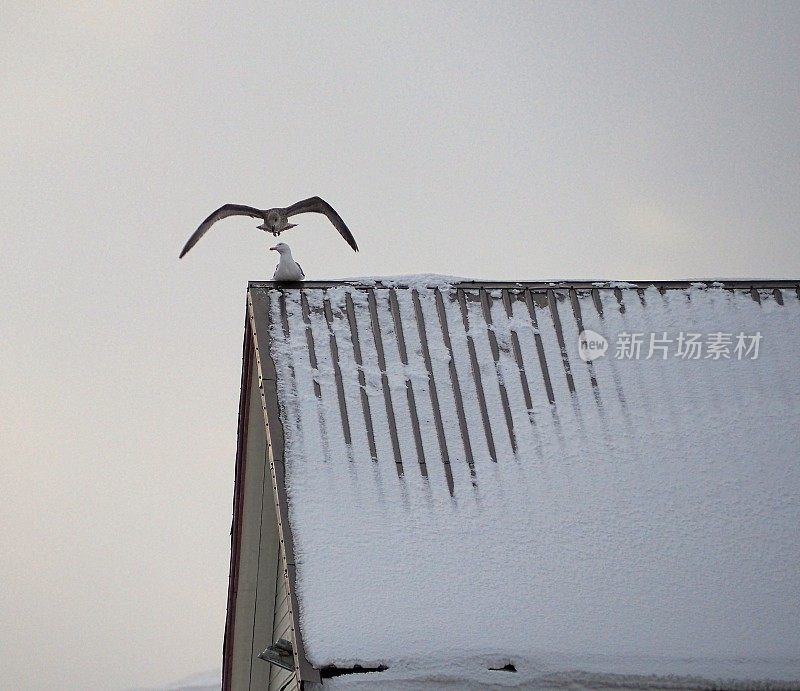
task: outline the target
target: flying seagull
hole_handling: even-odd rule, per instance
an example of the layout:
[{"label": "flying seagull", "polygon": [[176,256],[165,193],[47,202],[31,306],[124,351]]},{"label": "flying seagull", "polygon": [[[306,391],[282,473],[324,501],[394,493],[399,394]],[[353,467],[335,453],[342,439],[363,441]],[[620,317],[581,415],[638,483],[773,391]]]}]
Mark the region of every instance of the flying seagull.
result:
[{"label": "flying seagull", "polygon": [[269,249],[275,251],[280,254],[280,259],[273,276],[273,280],[278,281],[302,281],[305,277],[304,272],[299,264],[293,259],[289,245],[283,242],[281,242]]},{"label": "flying seagull", "polygon": [[354,251],[358,251],[357,243],[345,223],[334,209],[324,200],[316,196],[298,202],[286,208],[275,208],[263,210],[248,206],[235,204],[225,204],[207,217],[187,241],[180,254],[181,258],[195,245],[214,223],[229,216],[240,215],[263,219],[263,223],[257,227],[263,231],[271,233],[276,237],[286,230],[297,225],[288,222],[289,218],[298,214],[310,212],[324,214]]}]

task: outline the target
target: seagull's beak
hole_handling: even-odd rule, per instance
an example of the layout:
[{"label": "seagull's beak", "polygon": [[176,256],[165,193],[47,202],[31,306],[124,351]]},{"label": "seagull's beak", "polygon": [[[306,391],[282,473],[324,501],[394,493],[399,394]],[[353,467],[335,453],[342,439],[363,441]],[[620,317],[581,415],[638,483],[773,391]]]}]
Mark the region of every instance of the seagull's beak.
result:
[{"label": "seagull's beak", "polygon": [[265,223],[261,223],[263,224],[257,226],[257,228],[266,231],[267,229],[266,225]]},{"label": "seagull's beak", "polygon": [[272,251],[277,251],[277,247],[275,246],[268,248]]},{"label": "seagull's beak", "polygon": [[289,225],[288,223],[284,229],[284,230],[292,228],[297,226],[297,224],[293,224],[289,223]]}]

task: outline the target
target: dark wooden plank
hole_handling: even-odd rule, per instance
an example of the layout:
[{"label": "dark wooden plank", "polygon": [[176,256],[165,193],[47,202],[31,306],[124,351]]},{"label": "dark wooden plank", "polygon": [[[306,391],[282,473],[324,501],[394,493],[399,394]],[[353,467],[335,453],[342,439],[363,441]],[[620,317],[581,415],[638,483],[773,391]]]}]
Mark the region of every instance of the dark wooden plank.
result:
[{"label": "dark wooden plank", "polygon": [[[504,415],[513,451],[517,453],[517,443],[507,390],[502,380],[498,375],[498,383]],[[483,311],[485,320],[488,327],[492,326],[491,306],[490,303],[491,298],[485,289],[479,290],[479,296]],[[492,328],[488,328],[487,331],[490,347],[494,361],[495,371],[499,373],[499,365],[500,361],[499,352],[499,348],[495,334]]]},{"label": "dark wooden plank", "polygon": [[470,327],[465,292],[459,289],[456,293],[462,317],[463,324],[467,338],[467,342],[470,359],[471,367],[477,392],[478,402],[490,457],[493,462],[497,462],[497,456],[490,423],[487,408],[480,370],[473,338],[470,333]]},{"label": "dark wooden plank", "polygon": [[624,304],[622,290],[619,288],[614,288],[614,292],[619,308],[620,314],[625,314],[626,309]]},{"label": "dark wooden plank", "polygon": [[464,446],[466,459],[471,475],[475,478],[475,467],[473,453],[466,420],[462,394],[450,336],[448,322],[441,291],[437,289],[435,293],[436,305],[444,342],[450,356],[449,365],[449,370],[461,435]]},{"label": "dark wooden plank", "polygon": [[524,294],[524,298],[534,330],[534,339],[545,388],[550,404],[555,404],[554,393],[545,354],[542,338],[539,331],[533,296],[531,290],[526,290]]},{"label": "dark wooden plank", "polygon": [[371,456],[373,461],[377,462],[377,452],[369,399],[366,389],[366,382],[363,367],[363,361],[358,333],[356,316],[351,296],[346,293],[345,300],[345,305],[346,313],[351,334],[351,341],[354,352],[354,358],[358,372],[359,387],[363,413],[367,435],[367,439]]},{"label": "dark wooden plank", "polygon": [[[533,404],[529,388],[527,376],[525,370],[523,357],[518,335],[516,329],[510,329],[512,349],[519,374],[527,412],[532,421],[534,420],[531,416]],[[502,296],[502,301],[505,309],[506,315],[510,320],[513,316],[513,309],[511,301],[511,296],[509,290],[504,290]]]},{"label": "dark wooden plank", "polygon": [[323,302],[323,309],[328,328],[329,336],[329,345],[332,359],[343,432],[345,442],[348,447],[352,445],[352,441],[347,406],[344,391],[344,387],[342,375],[339,363],[339,352],[335,332],[333,328],[333,315],[330,303],[326,296]]},{"label": "dark wooden plank", "polygon": [[451,469],[448,449],[445,436],[437,389],[434,375],[427,336],[427,332],[418,292],[417,290],[412,290],[412,297],[421,343],[423,355],[428,375],[429,384],[428,388],[432,406],[435,426],[443,463],[447,483],[450,494],[454,494],[454,482]]},{"label": "dark wooden plank", "polygon": [[[305,324],[305,332],[309,355],[310,364],[315,374],[316,375],[318,369],[318,365],[312,331],[310,321],[310,311],[305,292],[302,288],[300,291],[302,317]],[[315,394],[318,400],[321,400],[321,388],[316,376],[313,377],[313,386]]]},{"label": "dark wooden plank", "polygon": [[591,291],[592,298],[596,309],[598,313],[601,318],[603,317],[603,307],[598,288],[594,287]]},{"label": "dark wooden plank", "polygon": [[396,422],[386,367],[385,355],[380,328],[377,316],[377,309],[375,296],[373,288],[367,290],[372,330],[377,352],[387,417],[390,435],[398,476],[402,477],[403,473],[402,459],[397,431]]},{"label": "dark wooden plank", "polygon": [[[582,333],[584,329],[581,310],[576,289],[570,289],[569,294],[574,316],[577,324],[578,332]],[[598,390],[598,384],[594,370],[594,364],[591,360],[587,360],[586,363],[593,389]]]},{"label": "dark wooden plank", "polygon": [[[424,450],[422,442],[421,431],[413,386],[411,381],[406,375],[405,380],[407,400],[412,424],[412,428],[420,469],[423,476],[427,478],[427,468]],[[404,367],[408,367],[408,357],[401,317],[395,291],[392,288],[389,292],[389,303],[399,350],[400,359]]]},{"label": "dark wooden plank", "polygon": [[568,387],[571,393],[575,393],[575,387],[563,334],[557,304],[557,298],[554,290],[548,290],[547,294],[549,306],[555,330]]}]

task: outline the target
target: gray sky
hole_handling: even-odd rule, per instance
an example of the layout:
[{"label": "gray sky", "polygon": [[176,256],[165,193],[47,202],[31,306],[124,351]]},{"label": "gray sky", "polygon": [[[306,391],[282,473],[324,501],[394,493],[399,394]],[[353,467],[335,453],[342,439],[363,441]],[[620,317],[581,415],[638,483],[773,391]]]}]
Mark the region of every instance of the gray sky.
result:
[{"label": "gray sky", "polygon": [[800,4],[359,3],[126,3],[3,3],[0,9],[0,158],[0,320],[0,522],[0,688],[118,689],[150,685],[220,665],[229,554],[229,535],[246,281],[271,277],[276,258],[251,219],[227,219],[179,263],[177,253],[201,219],[224,202],[278,207],[318,193],[332,203],[348,223],[363,250],[355,255],[321,217],[301,217],[301,227],[284,235],[310,278],[429,272],[502,279],[577,278],[800,277]]}]

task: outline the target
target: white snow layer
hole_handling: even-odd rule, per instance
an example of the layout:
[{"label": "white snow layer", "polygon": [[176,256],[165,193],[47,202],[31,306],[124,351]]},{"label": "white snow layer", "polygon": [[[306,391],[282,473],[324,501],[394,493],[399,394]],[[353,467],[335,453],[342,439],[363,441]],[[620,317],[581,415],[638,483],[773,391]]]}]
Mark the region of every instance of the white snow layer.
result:
[{"label": "white snow layer", "polygon": [[[271,333],[286,440],[286,480],[297,567],[297,594],[306,653],[314,666],[388,665],[388,671],[326,679],[325,688],[356,688],[381,678],[382,688],[475,688],[590,686],[597,675],[675,675],[712,680],[800,680],[800,379],[797,368],[800,304],[794,291],[784,290],[782,307],[768,291],[756,302],[748,292],[708,289],[623,291],[624,313],[612,290],[599,289],[602,317],[589,294],[578,297],[584,326],[609,340],[608,354],[588,365],[578,357],[578,324],[565,291],[557,302],[575,393],[570,392],[551,308],[537,303],[534,308],[556,403],[548,402],[531,319],[521,292],[513,292],[509,319],[499,293],[491,299],[492,327],[488,327],[478,301],[468,301],[468,334],[453,288],[441,289],[474,460],[474,476],[467,465],[434,289],[418,288],[454,486],[450,495],[434,418],[428,378],[411,290],[396,290],[409,364],[402,364],[387,289],[374,289],[390,395],[404,474],[398,477],[366,285],[304,290],[318,366],[312,372],[299,290],[284,290],[290,335],[284,336],[277,290],[271,290]],[[758,359],[660,359],[617,360],[613,344],[622,332],[676,336],[681,332],[762,334]],[[371,458],[345,297],[352,299],[378,459]],[[323,300],[330,302],[352,444],[346,447]],[[468,335],[476,350],[497,459],[491,461],[469,354]],[[407,383],[414,395],[428,475],[422,475],[415,444]],[[527,410],[511,334],[518,336],[532,407]],[[502,384],[507,392],[518,449],[514,454],[502,402]],[[490,330],[500,346],[497,366],[490,345]],[[518,673],[487,670],[511,662]]]},{"label": "white snow layer", "polygon": [[208,671],[194,674],[177,681],[142,691],[220,691],[221,687],[221,670],[210,670]]}]

